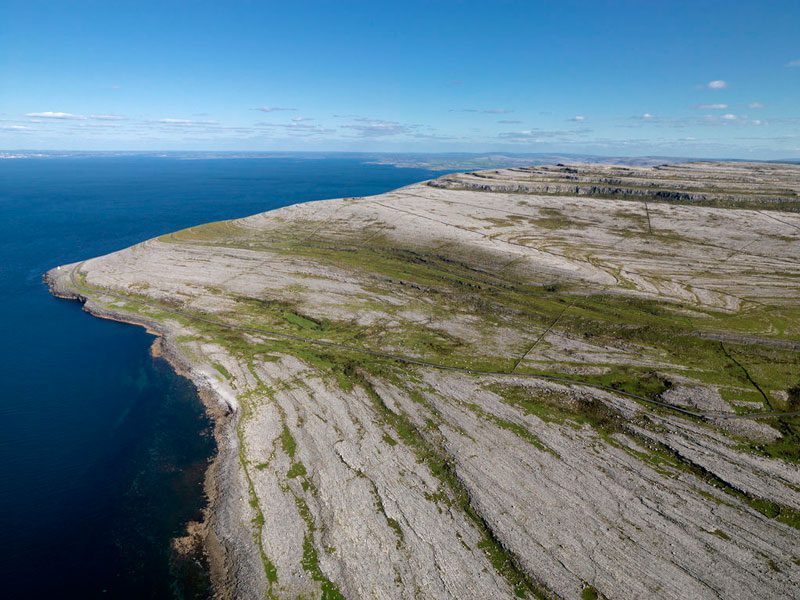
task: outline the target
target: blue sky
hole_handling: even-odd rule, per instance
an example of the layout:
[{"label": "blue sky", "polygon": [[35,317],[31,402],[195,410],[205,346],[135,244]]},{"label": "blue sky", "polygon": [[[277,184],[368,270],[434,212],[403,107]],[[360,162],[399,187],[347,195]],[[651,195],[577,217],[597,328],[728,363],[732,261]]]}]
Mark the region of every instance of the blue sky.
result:
[{"label": "blue sky", "polygon": [[463,151],[564,152],[624,155],[656,154],[707,157],[774,158],[800,156],[800,1],[763,1],[513,1],[280,2],[72,1],[0,0],[0,149]]}]

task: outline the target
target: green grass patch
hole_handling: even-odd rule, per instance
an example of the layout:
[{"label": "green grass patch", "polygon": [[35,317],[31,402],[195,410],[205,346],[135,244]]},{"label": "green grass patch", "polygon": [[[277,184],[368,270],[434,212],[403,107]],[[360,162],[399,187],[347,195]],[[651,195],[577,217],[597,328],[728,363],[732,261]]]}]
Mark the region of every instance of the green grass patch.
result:
[{"label": "green grass patch", "polygon": [[232,376],[228,370],[220,363],[214,361],[213,366],[227,381],[232,380]]},{"label": "green grass patch", "polygon": [[320,322],[305,316],[289,311],[285,311],[283,314],[284,319],[288,322],[302,329],[316,331],[321,331],[323,328]]},{"label": "green grass patch", "polygon": [[298,477],[305,477],[307,474],[307,470],[302,462],[294,462],[291,466],[287,473],[287,478],[291,479]]},{"label": "green grass patch", "polygon": [[721,539],[722,539],[727,541],[731,539],[730,536],[726,534],[726,533],[719,529],[716,529],[710,532]]},{"label": "green grass patch", "polygon": [[321,585],[321,600],[345,600],[345,598],[336,585],[328,579],[320,569],[318,559],[318,554],[311,533],[304,536],[303,548],[302,567],[308,572],[312,579]]},{"label": "green grass patch", "polygon": [[598,399],[576,399],[566,392],[550,390],[542,390],[521,385],[496,383],[486,387],[497,394],[504,402],[521,410],[524,414],[537,416],[545,422],[564,423],[576,425],[589,425],[600,433],[607,436],[613,433],[621,431],[621,416]]},{"label": "green grass patch", "polygon": [[594,587],[590,585],[586,585],[582,590],[581,595],[581,600],[596,600],[600,597],[598,591]]},{"label": "green grass patch", "polygon": [[290,459],[294,459],[297,445],[295,440],[288,427],[284,424],[280,437],[281,443],[283,450],[287,455]]}]

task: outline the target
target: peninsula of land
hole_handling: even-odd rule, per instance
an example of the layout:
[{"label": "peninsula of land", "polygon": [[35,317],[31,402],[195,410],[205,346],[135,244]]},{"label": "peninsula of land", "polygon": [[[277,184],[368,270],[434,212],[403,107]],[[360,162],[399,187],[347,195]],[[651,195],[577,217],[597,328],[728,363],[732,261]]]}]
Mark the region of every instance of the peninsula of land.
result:
[{"label": "peninsula of land", "polygon": [[96,316],[140,324],[157,333],[163,353],[196,384],[215,419],[218,454],[207,476],[208,516],[194,532],[208,557],[216,594],[222,598],[639,598],[788,598],[800,587],[800,165],[687,162],[661,166],[555,165],[453,174],[377,196],[305,203],[241,219],[192,227],[111,254],[51,270],[46,277],[54,295],[80,300]]}]

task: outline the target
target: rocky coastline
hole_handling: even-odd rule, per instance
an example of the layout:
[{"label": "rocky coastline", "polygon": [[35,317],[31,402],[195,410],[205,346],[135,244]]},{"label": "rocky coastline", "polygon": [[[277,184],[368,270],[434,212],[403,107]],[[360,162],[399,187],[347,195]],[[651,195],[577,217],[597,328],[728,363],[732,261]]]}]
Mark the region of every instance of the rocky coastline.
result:
[{"label": "rocky coastline", "polygon": [[[214,422],[218,453],[205,478],[209,506],[203,523],[190,529],[207,554],[216,597],[227,598],[299,597],[348,598],[577,597],[787,597],[800,587],[800,422],[800,372],[796,346],[800,338],[800,219],[795,210],[799,167],[740,163],[697,163],[659,168],[585,165],[520,168],[442,177],[377,196],[306,203],[238,220],[188,228],[103,257],[52,269],[45,278],[54,296],[80,301],[95,316],[140,325],[157,335],[157,351],[194,383]],[[550,182],[578,178],[578,188]]]}]

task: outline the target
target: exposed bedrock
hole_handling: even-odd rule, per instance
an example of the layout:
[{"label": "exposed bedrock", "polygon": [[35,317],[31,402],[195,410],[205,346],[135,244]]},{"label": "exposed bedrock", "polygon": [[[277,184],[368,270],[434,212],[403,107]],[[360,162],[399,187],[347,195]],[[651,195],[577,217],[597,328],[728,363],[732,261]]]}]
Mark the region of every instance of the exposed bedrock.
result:
[{"label": "exposed bedrock", "polygon": [[696,163],[652,168],[566,165],[456,174],[373,197],[311,202],[237,220],[197,226],[47,273],[53,294],[80,300],[95,315],[141,324],[160,334],[172,362],[195,381],[216,418],[220,452],[207,478],[211,505],[204,532],[216,593],[224,598],[507,598],[511,597],[620,598],[789,598],[800,591],[800,357],[800,224],[798,167],[739,163]]}]

